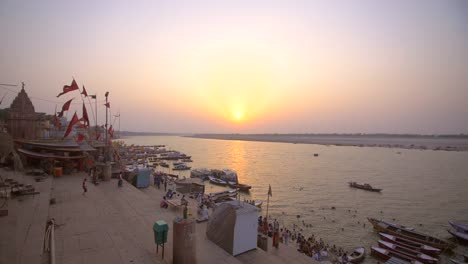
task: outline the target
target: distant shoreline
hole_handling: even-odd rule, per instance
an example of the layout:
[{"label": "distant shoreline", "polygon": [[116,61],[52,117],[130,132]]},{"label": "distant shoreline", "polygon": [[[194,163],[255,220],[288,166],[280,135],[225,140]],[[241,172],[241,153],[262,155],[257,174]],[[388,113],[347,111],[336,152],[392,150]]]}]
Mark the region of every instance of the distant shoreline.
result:
[{"label": "distant shoreline", "polygon": [[193,134],[185,137],[208,139],[230,140],[269,142],[274,142],[298,144],[312,144],[325,145],[344,146],[367,147],[380,147],[406,149],[435,150],[450,151],[468,151],[468,136],[464,135],[444,135],[440,136],[418,135],[401,135],[379,134],[288,134]]}]

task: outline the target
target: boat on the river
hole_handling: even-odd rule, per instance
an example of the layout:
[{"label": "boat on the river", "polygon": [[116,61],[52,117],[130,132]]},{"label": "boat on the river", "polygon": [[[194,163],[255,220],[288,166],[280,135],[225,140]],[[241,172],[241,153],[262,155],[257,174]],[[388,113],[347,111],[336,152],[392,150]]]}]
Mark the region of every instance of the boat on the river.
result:
[{"label": "boat on the river", "polygon": [[252,187],[250,185],[244,184],[228,181],[227,184],[230,187],[235,189],[239,189],[239,191],[248,192]]},{"label": "boat on the river", "polygon": [[465,224],[452,221],[448,221],[451,226],[455,229],[460,232],[467,233],[468,233],[468,224]]},{"label": "boat on the river", "polygon": [[189,170],[192,168],[184,164],[180,164],[175,166],[174,167],[172,170]]},{"label": "boat on the river", "polygon": [[158,165],[162,167],[168,168],[169,166],[169,164],[165,162],[160,162]]},{"label": "boat on the river", "polygon": [[361,189],[373,192],[381,192],[382,189],[374,188],[369,184],[367,183],[361,184],[354,182],[350,182],[348,183],[350,187],[355,188]]},{"label": "boat on the river", "polygon": [[[346,263],[355,263],[353,264],[359,263],[363,261],[365,257],[365,248],[363,247],[357,247],[359,248],[355,248],[351,254],[347,256],[348,260]],[[341,255],[338,259],[338,262],[341,263],[345,263],[342,258]]]},{"label": "boat on the river", "polygon": [[226,200],[228,198],[233,198],[237,197],[237,190],[233,189],[235,190],[230,190],[213,193],[211,193],[208,195],[211,199],[212,201],[217,202],[222,200]]},{"label": "boat on the river", "polygon": [[417,260],[423,263],[429,264],[433,264],[438,263],[438,259],[420,252],[407,247],[395,244],[381,240],[379,240],[378,243],[379,247],[402,254]]},{"label": "boat on the river", "polygon": [[461,261],[455,259],[451,259],[452,262],[456,264],[468,264],[468,254],[465,254],[463,255],[464,259],[465,260]]},{"label": "boat on the river", "polygon": [[225,186],[227,185],[227,182],[223,180],[210,176],[208,177],[210,182],[211,183],[216,185]]},{"label": "boat on the river", "polygon": [[413,230],[413,231],[402,228],[397,227],[393,225],[388,225],[388,224],[376,219],[368,217],[368,221],[372,224],[375,229],[381,232],[397,236],[424,244],[441,249],[446,249],[451,246],[448,242],[441,239],[436,238]]},{"label": "boat on the river", "polygon": [[463,261],[458,260],[454,259],[450,259],[452,263],[457,264],[468,264],[467,260]]},{"label": "boat on the river", "polygon": [[381,239],[388,242],[399,245],[414,249],[415,250],[422,252],[429,255],[435,256],[440,254],[441,250],[437,248],[426,245],[422,243],[406,239],[401,237],[388,234],[384,233],[379,233]]},{"label": "boat on the river", "polygon": [[261,208],[262,207],[262,203],[264,203],[260,200],[256,200],[255,199],[254,204],[257,208]]},{"label": "boat on the river", "polygon": [[385,220],[379,220],[382,222],[395,227],[405,229],[410,231],[414,231],[415,229],[416,228],[410,227],[396,223],[387,221]]},{"label": "boat on the river", "polygon": [[371,254],[381,258],[385,260],[387,260],[393,257],[394,258],[400,259],[409,263],[414,264],[421,264],[423,263],[413,258],[409,257],[408,256],[394,251],[390,251],[383,248],[377,247],[371,247]]},{"label": "boat on the river", "polygon": [[468,233],[462,232],[453,228],[450,228],[446,230],[450,233],[450,234],[454,236],[458,239],[460,239],[464,241],[464,242],[468,242]]}]

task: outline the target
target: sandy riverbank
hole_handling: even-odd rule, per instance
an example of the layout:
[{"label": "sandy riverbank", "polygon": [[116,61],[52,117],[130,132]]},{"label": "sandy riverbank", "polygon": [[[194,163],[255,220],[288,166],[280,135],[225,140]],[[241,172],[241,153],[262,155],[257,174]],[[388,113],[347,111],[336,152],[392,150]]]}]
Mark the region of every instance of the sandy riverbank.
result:
[{"label": "sandy riverbank", "polygon": [[409,149],[457,151],[468,151],[468,137],[445,137],[423,136],[405,136],[353,135],[334,135],[292,134],[195,134],[188,137],[209,139],[230,140],[255,141],[266,142],[277,142],[297,144],[314,144],[323,145],[346,146],[369,147],[379,147]]}]

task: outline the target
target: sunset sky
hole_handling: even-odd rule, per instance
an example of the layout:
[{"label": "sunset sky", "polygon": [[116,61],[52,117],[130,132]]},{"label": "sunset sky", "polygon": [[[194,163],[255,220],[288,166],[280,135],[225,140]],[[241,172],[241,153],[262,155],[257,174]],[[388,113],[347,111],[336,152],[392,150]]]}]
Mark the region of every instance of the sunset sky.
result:
[{"label": "sunset sky", "polygon": [[[19,84],[24,81],[37,111],[51,114],[67,100],[75,96],[75,103],[81,103],[77,92],[55,97],[74,77],[80,87],[84,84],[89,94],[97,93],[99,105],[99,122],[104,120],[104,93],[109,90],[112,115],[121,112],[121,130],[193,133],[380,133],[422,133],[427,134],[468,133],[468,1],[406,1],[173,1],[36,1],[0,0],[0,84]],[[6,95],[0,108],[8,108],[15,95],[0,85],[0,96]],[[74,104],[72,109],[81,109],[81,104]],[[20,86],[7,88],[19,92]]]}]

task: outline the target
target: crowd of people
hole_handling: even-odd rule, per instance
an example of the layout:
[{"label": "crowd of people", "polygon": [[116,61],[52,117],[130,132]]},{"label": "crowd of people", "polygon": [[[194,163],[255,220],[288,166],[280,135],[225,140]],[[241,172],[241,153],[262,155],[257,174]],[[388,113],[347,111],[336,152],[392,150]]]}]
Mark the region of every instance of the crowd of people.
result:
[{"label": "crowd of people", "polygon": [[286,227],[280,227],[279,222],[275,219],[269,221],[267,217],[259,216],[258,221],[258,232],[272,238],[272,247],[278,248],[280,243],[287,245],[291,244],[297,246],[297,251],[317,260],[321,261],[324,257],[328,257],[330,253],[336,256],[340,256],[346,260],[348,253],[343,250],[342,248],[335,245],[330,245],[324,242],[321,238],[317,239],[313,234],[307,237],[301,233],[302,230],[294,223],[292,230],[291,230]]}]

